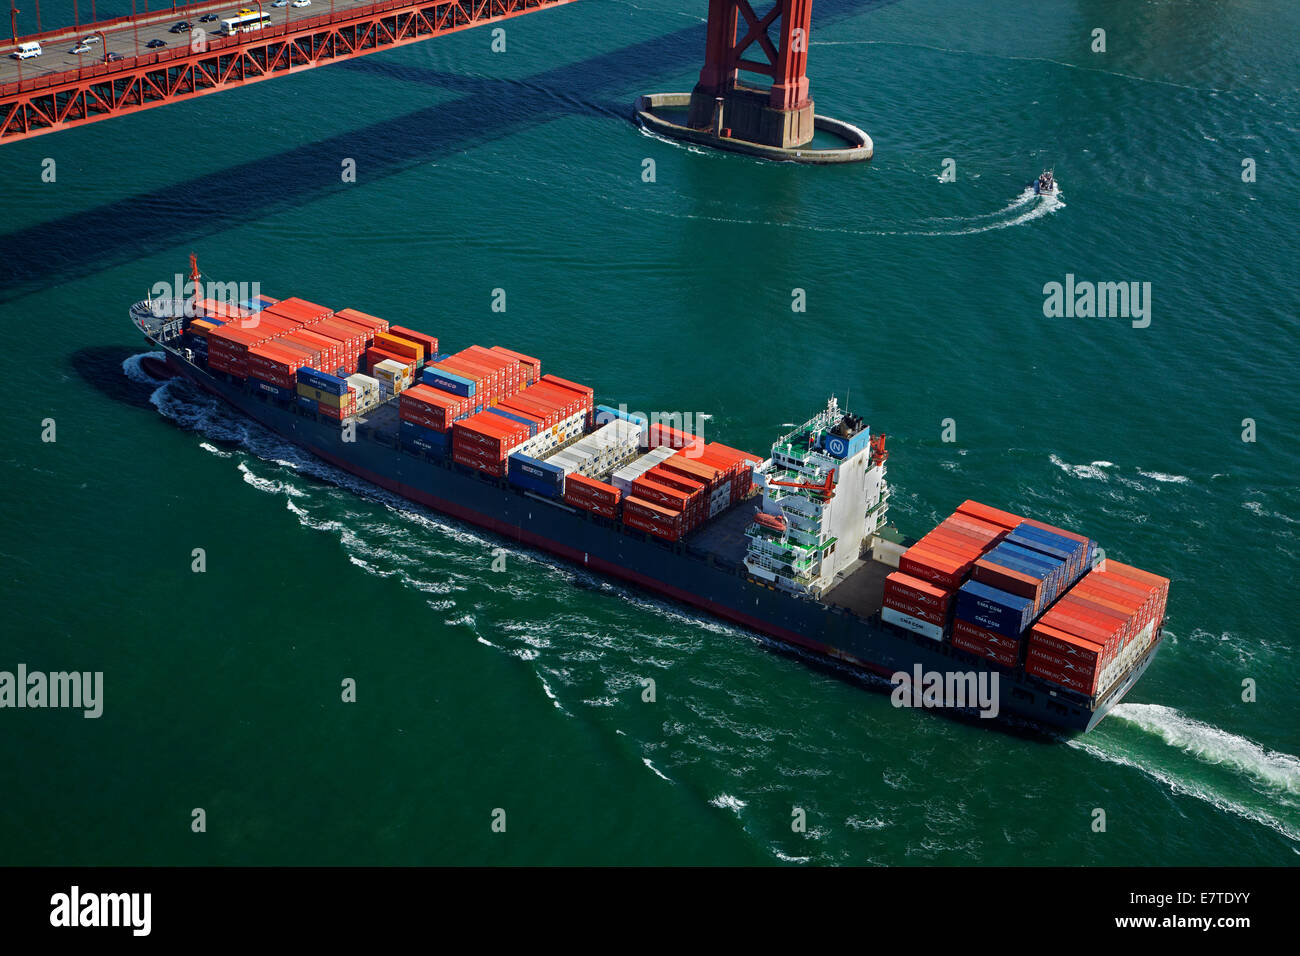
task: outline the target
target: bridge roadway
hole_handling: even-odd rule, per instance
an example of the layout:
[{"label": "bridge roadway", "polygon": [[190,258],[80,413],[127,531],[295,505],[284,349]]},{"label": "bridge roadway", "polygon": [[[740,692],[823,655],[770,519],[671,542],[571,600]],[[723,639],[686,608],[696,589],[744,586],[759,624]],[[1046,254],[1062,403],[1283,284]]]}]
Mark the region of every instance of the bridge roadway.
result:
[{"label": "bridge roadway", "polygon": [[[567,4],[573,0],[314,0],[306,7],[274,7],[264,0],[263,11],[272,18],[264,29],[227,37],[213,33],[195,50],[191,35],[168,32],[182,18],[197,26],[205,12],[221,17],[238,11],[239,2],[200,3],[72,29],[61,28],[21,39],[39,41],[49,53],[22,62],[2,55],[15,44],[0,45],[0,145],[283,75]],[[92,45],[92,53],[71,54],[73,46],[95,32],[104,34],[107,41]],[[119,56],[116,62],[105,62],[104,49]],[[161,39],[168,45],[149,49],[149,40]]]},{"label": "bridge roadway", "polygon": [[[190,33],[173,34],[168,31],[176,23],[187,19],[193,27],[206,29],[209,38],[216,36],[222,19],[235,15],[242,8],[258,10],[256,2],[210,2],[139,14],[132,21],[128,18],[70,27],[36,35],[44,51],[40,57],[19,60],[10,56],[16,48],[10,35],[0,40],[0,85],[102,64],[106,52],[115,52],[125,58],[165,52],[190,46]],[[270,29],[313,17],[371,5],[374,0],[311,0],[310,6],[273,8],[270,0],[262,0],[261,9],[271,16]],[[92,45],[88,54],[72,54],[71,50],[82,40],[102,28],[107,41]],[[150,49],[146,45],[152,39],[162,39],[166,44],[164,48]],[[217,15],[218,21],[200,23],[198,18],[208,13]],[[242,35],[254,39],[257,32]],[[20,43],[30,38],[19,37]]]}]

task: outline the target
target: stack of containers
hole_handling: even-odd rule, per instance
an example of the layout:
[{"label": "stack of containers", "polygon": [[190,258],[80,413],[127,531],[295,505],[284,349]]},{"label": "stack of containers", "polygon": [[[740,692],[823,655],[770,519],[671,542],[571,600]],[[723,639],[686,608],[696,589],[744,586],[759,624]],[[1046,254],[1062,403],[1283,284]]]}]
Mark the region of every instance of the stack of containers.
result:
[{"label": "stack of containers", "polygon": [[380,403],[381,399],[380,382],[373,377],[358,373],[354,373],[346,378],[348,386],[356,395],[357,411],[363,412]]},{"label": "stack of containers", "polygon": [[310,327],[312,331],[339,340],[341,357],[340,368],[349,374],[359,370],[361,357],[367,348],[367,342],[372,336],[385,333],[376,333],[367,327],[337,316],[331,316],[319,320]]},{"label": "stack of containers", "polygon": [[300,325],[312,323],[333,313],[331,309],[296,297],[291,297],[267,307],[263,311],[263,318],[268,313],[288,319]]},{"label": "stack of containers", "polygon": [[1152,643],[1165,612],[1169,580],[1114,561],[1107,561],[1104,568],[1093,570],[1043,615],[1031,630],[1025,672],[1089,697],[1106,690]]},{"label": "stack of containers", "polygon": [[505,476],[507,469],[507,456],[528,439],[528,427],[484,411],[458,421],[452,427],[452,458],[456,463],[467,466],[496,477]]},{"label": "stack of containers", "polygon": [[693,457],[699,454],[704,446],[702,439],[692,434],[661,423],[655,423],[648,426],[645,433],[646,447],[652,450],[661,447],[667,447],[677,450],[688,449]]},{"label": "stack of containers", "polygon": [[732,488],[732,501],[740,501],[751,494],[753,468],[763,461],[759,456],[715,442],[710,442],[705,447],[701,459],[709,463],[730,462],[737,469]]},{"label": "stack of containers", "polygon": [[259,311],[263,307],[253,308],[251,303],[247,304],[237,304],[229,302],[223,302],[206,298],[200,300],[196,299],[189,302],[188,306],[194,316],[218,320],[222,324],[232,322],[237,325],[244,325],[245,321]]},{"label": "stack of containers", "polygon": [[564,500],[574,506],[611,519],[618,517],[619,503],[623,493],[612,485],[576,473],[568,475],[565,481]]},{"label": "stack of containers", "polygon": [[280,340],[314,352],[319,356],[312,367],[322,370],[342,367],[341,344],[331,337],[319,333],[308,327],[302,327],[297,330],[283,335]]},{"label": "stack of containers", "polygon": [[976,562],[1007,533],[1004,528],[954,513],[900,556],[899,569],[912,576],[949,590],[955,590],[964,581]]},{"label": "stack of containers", "polygon": [[210,369],[228,374],[241,379],[246,379],[249,373],[248,364],[248,349],[257,346],[273,337],[274,333],[267,329],[240,329],[229,323],[212,329],[208,333],[208,359]]},{"label": "stack of containers", "polygon": [[399,416],[402,421],[414,424],[434,432],[449,433],[454,423],[472,413],[472,400],[421,384],[402,392],[399,407]]},{"label": "stack of containers", "polygon": [[692,522],[697,518],[699,511],[698,503],[699,495],[693,495],[655,480],[652,476],[654,468],[633,481],[628,502],[637,501],[654,505],[658,508],[676,515],[674,526],[680,535],[690,530],[695,526]]},{"label": "stack of containers", "polygon": [[519,360],[502,353],[478,346],[471,346],[460,352],[446,356],[426,366],[422,373],[422,380],[426,383],[462,396],[474,398],[476,410],[483,410],[504,399],[513,396],[524,386],[525,374]]},{"label": "stack of containers", "polygon": [[534,384],[541,379],[541,360],[498,346],[492,346],[490,350],[505,356],[519,363],[523,368],[525,386]]},{"label": "stack of containers", "polygon": [[297,374],[298,379],[297,392],[299,396],[316,401],[318,413],[339,421],[356,414],[356,394],[350,389],[346,380],[311,368],[300,368]]},{"label": "stack of containers", "polygon": [[569,392],[575,393],[581,397],[580,408],[585,413],[584,428],[591,425],[594,409],[594,391],[591,387],[579,384],[550,374],[542,375],[539,384],[547,384]]},{"label": "stack of containers", "polygon": [[936,640],[941,640],[948,630],[951,612],[956,605],[957,593],[977,560],[1007,533],[1002,527],[955,512],[900,556],[898,575],[887,578],[881,619]]},{"label": "stack of containers", "polygon": [[214,329],[224,324],[219,319],[193,319],[188,326],[186,336],[186,343],[199,357],[206,361],[209,354],[208,334]]},{"label": "stack of containers", "polygon": [[883,620],[936,641],[941,641],[948,627],[953,601],[953,592],[900,571],[896,571],[887,576],[885,580],[881,615]]},{"label": "stack of containers", "polygon": [[953,645],[1007,666],[1017,666],[1024,653],[1029,625],[1085,572],[1094,548],[1093,542],[1082,536],[1026,519],[969,500],[959,507],[955,517],[1000,529],[1001,539],[979,559],[970,573],[973,580],[960,587],[952,631]]},{"label": "stack of containers", "polygon": [[379,384],[382,401],[387,401],[411,388],[412,382],[413,366],[389,359],[372,364],[372,374]]},{"label": "stack of containers", "polygon": [[955,617],[952,627],[952,644],[1007,667],[1014,667],[1019,663],[1023,636],[1034,617],[1034,606],[1031,600],[990,586],[977,580],[970,580],[961,585],[956,594]]},{"label": "stack of containers", "polygon": [[391,332],[375,332],[372,347],[400,357],[404,362],[418,368],[423,365],[426,354],[425,346],[413,340]]},{"label": "stack of containers", "polygon": [[308,355],[277,339],[270,339],[259,345],[250,347],[247,353],[247,365],[250,384],[280,401],[289,401],[295,396],[298,369],[310,364]]},{"label": "stack of containers", "polygon": [[683,534],[683,517],[680,511],[674,511],[634,496],[624,498],[622,510],[623,522],[629,527],[648,532],[667,541],[679,541]]},{"label": "stack of containers", "polygon": [[647,471],[677,454],[675,450],[667,446],[661,446],[614,471],[610,479],[611,484],[625,496],[631,493],[631,484]]},{"label": "stack of containers", "polygon": [[[683,528],[684,532],[689,532],[707,520],[710,500],[707,484],[697,478],[683,475],[679,472],[667,469],[663,463],[646,472],[638,482],[652,482],[661,487],[674,490],[687,496],[682,510],[684,519]],[[654,497],[635,490],[638,485],[634,482],[634,492],[647,500],[656,501]]]},{"label": "stack of containers", "polygon": [[732,500],[732,480],[723,469],[705,463],[697,458],[691,458],[686,451],[679,451],[664,461],[661,467],[665,470],[702,483],[707,488],[708,498],[707,518],[712,518],[729,506]]},{"label": "stack of containers", "polygon": [[386,320],[349,308],[334,313],[338,317],[371,330],[368,339],[373,339],[373,333],[389,331],[389,324]]},{"label": "stack of containers", "polygon": [[739,501],[749,496],[752,489],[752,468],[761,460],[756,456],[716,443],[709,443],[700,448],[699,445],[687,445],[681,453],[687,458],[718,469],[723,472],[729,482],[730,504]]},{"label": "stack of containers", "polygon": [[372,375],[376,374],[374,369],[380,364],[386,361],[392,361],[403,367],[407,376],[413,379],[416,373],[416,366],[406,357],[379,347],[371,346],[366,348],[362,355],[362,362]]},{"label": "stack of containers", "polygon": [[989,586],[1030,600],[1032,604],[1032,616],[1036,616],[1068,588],[1067,566],[1064,560],[1012,542],[1009,536],[990,550],[976,563],[972,573],[974,579]]},{"label": "stack of containers", "polygon": [[607,475],[639,453],[641,426],[628,421],[616,420],[605,425],[546,459],[564,468],[568,472],[575,472],[591,478]]},{"label": "stack of containers", "polygon": [[430,361],[438,352],[438,338],[401,326],[391,326],[390,328],[383,330],[410,342],[420,345],[423,351],[424,361]]},{"label": "stack of containers", "polygon": [[564,469],[552,463],[543,461],[518,453],[509,455],[508,478],[510,483],[525,490],[536,492],[551,498],[563,498],[567,477]]}]

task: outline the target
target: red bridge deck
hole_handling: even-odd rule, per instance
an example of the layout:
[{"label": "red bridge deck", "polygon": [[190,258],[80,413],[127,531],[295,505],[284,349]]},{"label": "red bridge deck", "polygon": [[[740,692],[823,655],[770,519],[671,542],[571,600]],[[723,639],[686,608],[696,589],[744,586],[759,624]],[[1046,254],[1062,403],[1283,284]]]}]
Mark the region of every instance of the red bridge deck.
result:
[{"label": "red bridge deck", "polygon": [[[208,33],[197,52],[188,33],[170,39],[178,46],[140,53],[145,35],[167,38],[167,26],[186,16],[198,27],[196,13],[218,10],[218,5],[203,4],[21,37],[18,42],[38,40],[50,48],[57,39],[69,44],[96,32],[108,42],[94,49],[95,64],[11,80],[10,75],[36,72],[38,59],[8,62],[0,76],[0,143],[23,139],[315,67],[572,2],[568,0],[401,0],[343,5],[341,0],[327,14],[289,18],[259,31],[231,37]],[[132,55],[104,64],[104,49],[126,34],[133,38]],[[228,17],[237,3],[220,4]],[[6,42],[0,52],[7,55],[14,47]],[[271,5],[249,0],[252,9]]]}]

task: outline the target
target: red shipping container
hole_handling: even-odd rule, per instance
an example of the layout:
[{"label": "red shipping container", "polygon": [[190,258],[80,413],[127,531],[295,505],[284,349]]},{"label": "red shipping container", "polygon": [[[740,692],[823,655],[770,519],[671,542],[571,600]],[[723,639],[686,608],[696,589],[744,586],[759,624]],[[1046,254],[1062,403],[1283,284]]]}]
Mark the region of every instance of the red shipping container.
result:
[{"label": "red shipping container", "polygon": [[1031,626],[1029,644],[1030,649],[1040,647],[1052,653],[1080,660],[1104,659],[1104,645],[1066,632],[1041,621]]},{"label": "red shipping container", "polygon": [[1014,667],[1018,661],[1018,654],[1016,650],[1002,647],[988,643],[964,633],[957,633],[955,623],[951,641],[953,646],[975,654],[1005,667]]},{"label": "red shipping container", "polygon": [[351,308],[337,311],[336,316],[346,319],[352,322],[369,328],[373,332],[380,332],[389,331],[389,325],[387,321]]},{"label": "red shipping container", "polygon": [[572,473],[566,477],[564,498],[567,502],[602,514],[607,517],[613,517],[616,513],[618,504],[622,494],[621,490],[613,486],[576,473]]},{"label": "red shipping container", "polygon": [[949,589],[957,587],[963,580],[968,566],[945,555],[917,545],[911,548],[901,556],[899,567],[906,574]]},{"label": "red shipping container", "polygon": [[897,571],[887,575],[884,586],[884,595],[888,597],[893,595],[917,605],[944,612],[950,608],[954,592],[939,587],[901,571]]},{"label": "red shipping container", "polygon": [[636,497],[629,497],[624,500],[623,511],[624,523],[630,527],[646,531],[666,540],[677,541],[682,537],[682,517],[680,513],[665,509]]},{"label": "red shipping container", "polygon": [[424,349],[426,359],[433,359],[438,353],[438,339],[434,337],[403,326],[391,326],[389,329],[383,330],[421,345]]},{"label": "red shipping container", "polygon": [[270,306],[262,311],[303,323],[309,323],[331,314],[332,310],[320,305],[295,297],[290,297]]},{"label": "red shipping container", "polygon": [[300,356],[273,341],[248,349],[248,367],[250,374],[276,385],[286,388],[295,388],[297,384],[297,369],[301,366]]},{"label": "red shipping container", "polygon": [[967,500],[956,508],[957,513],[971,516],[1011,531],[1018,525],[1023,523],[1024,519],[1010,513],[983,504],[972,500]]},{"label": "red shipping container", "polygon": [[540,360],[511,350],[500,346],[492,346],[490,350],[500,353],[521,363],[526,368],[525,383],[531,385],[540,380],[541,376],[541,364]]},{"label": "red shipping container", "polygon": [[1091,697],[1096,691],[1096,678],[1085,680],[1077,675],[1058,671],[1035,659],[1027,658],[1025,669],[1027,673],[1069,690],[1075,691]]},{"label": "red shipping container", "polygon": [[921,605],[906,598],[897,593],[887,594],[883,597],[883,606],[907,615],[944,628],[948,620],[948,611],[944,609],[937,609]]},{"label": "red shipping container", "polygon": [[1018,658],[1021,644],[1021,640],[984,628],[960,618],[955,618],[953,624],[953,634],[962,636],[971,641],[1009,653],[1014,657]]},{"label": "red shipping container", "polygon": [[692,497],[698,494],[707,493],[708,485],[694,478],[684,476],[678,472],[664,468],[662,464],[657,465],[646,472],[645,476],[660,483],[677,489]]},{"label": "red shipping container", "polygon": [[453,448],[452,457],[454,462],[470,467],[495,477],[503,477],[506,473],[506,460],[480,455],[460,449]]}]

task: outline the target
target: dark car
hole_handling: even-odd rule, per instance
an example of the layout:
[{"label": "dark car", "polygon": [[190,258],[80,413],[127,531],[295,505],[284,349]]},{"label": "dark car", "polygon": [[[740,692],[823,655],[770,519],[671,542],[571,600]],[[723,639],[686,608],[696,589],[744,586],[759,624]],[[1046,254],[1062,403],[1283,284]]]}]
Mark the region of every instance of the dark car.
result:
[{"label": "dark car", "polygon": [[169,30],[170,33],[176,34],[185,32],[189,32],[192,28],[191,24],[187,21],[181,21],[172,26]]},{"label": "dark car", "polygon": [[166,41],[159,39],[154,39],[149,41],[146,45],[149,48],[159,48],[167,46]]},{"label": "dark car", "polygon": [[218,18],[216,14],[205,14],[199,18],[199,21],[204,23],[216,21]]},{"label": "dark car", "polygon": [[104,60],[106,63],[119,61],[123,59],[122,55],[119,53],[110,51],[105,54]]}]

